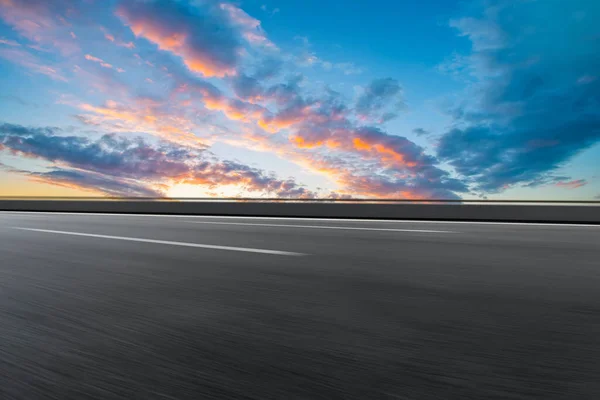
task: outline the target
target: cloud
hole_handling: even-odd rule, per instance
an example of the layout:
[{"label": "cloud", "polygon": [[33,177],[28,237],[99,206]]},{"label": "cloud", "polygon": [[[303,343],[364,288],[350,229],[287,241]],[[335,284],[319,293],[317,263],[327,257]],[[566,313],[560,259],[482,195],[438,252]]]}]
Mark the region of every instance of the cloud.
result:
[{"label": "cloud", "polygon": [[[505,47],[510,40],[510,38],[500,26],[501,22],[495,19],[496,14],[499,10],[498,7],[492,6],[483,11],[485,17],[480,19],[469,17],[451,20],[449,25],[457,30],[460,36],[468,37],[472,44],[473,48],[476,52],[483,52],[487,50],[497,50]],[[491,4],[495,3],[499,5],[502,2],[494,1]],[[502,8],[501,4],[499,7]]]},{"label": "cloud", "polygon": [[142,37],[154,43],[162,50],[168,51],[179,56],[190,70],[207,77],[221,77],[237,74],[246,44],[261,47],[274,47],[261,30],[259,21],[253,18],[237,7],[227,3],[203,2],[190,5],[174,1],[145,1],[127,0],[121,2],[117,9],[117,13],[137,37]]},{"label": "cloud", "polygon": [[235,74],[239,60],[241,47],[240,35],[230,23],[227,14],[219,7],[209,2],[197,7],[174,1],[141,1],[130,0],[121,2],[116,12],[130,28],[137,37],[142,37],[154,43],[162,50],[169,51],[181,57],[189,69],[205,76],[222,76]]},{"label": "cloud", "polygon": [[[336,193],[343,196],[360,197],[415,198],[434,198],[457,199],[457,194],[469,190],[464,184],[436,166],[438,161],[406,138],[390,135],[375,127],[359,127],[349,118],[351,111],[337,93],[328,90],[324,96],[305,98],[302,94],[296,78],[284,84],[278,84],[252,93],[261,102],[275,102],[279,111],[273,113],[259,107],[257,114],[247,113],[241,115],[249,122],[264,114],[257,124],[264,126],[270,134],[263,134],[247,127],[232,135],[221,136],[220,140],[230,144],[258,151],[273,153],[313,173],[324,175],[338,186]],[[200,84],[198,91],[213,108],[224,110],[227,116],[233,119],[241,117],[231,114],[230,105],[235,103],[204,83]],[[236,109],[260,105],[239,101]],[[282,129],[288,129],[290,134],[276,135]],[[209,103],[212,99],[223,103],[214,106]],[[184,89],[189,92],[192,88],[188,86]]]},{"label": "cloud", "polygon": [[152,144],[140,138],[128,138],[112,134],[103,136],[95,140],[79,136],[64,136],[55,128],[29,128],[17,125],[0,124],[0,151],[7,151],[16,155],[41,159],[53,164],[51,170],[43,173],[22,171],[37,179],[52,183],[101,191],[113,195],[163,195],[168,187],[177,183],[201,185],[212,189],[225,185],[234,185],[241,191],[261,192],[279,197],[314,197],[315,193],[308,190],[291,179],[280,179],[261,170],[237,162],[217,159],[205,151],[164,141],[157,144]]},{"label": "cloud", "polygon": [[73,81],[77,82],[87,89],[112,97],[122,96],[123,97],[136,94],[134,81],[130,79],[121,79],[118,69],[110,68],[96,68],[92,65],[85,62],[80,64],[73,64]]},{"label": "cloud", "polygon": [[283,62],[280,58],[272,56],[268,56],[260,59],[259,63],[255,67],[255,71],[251,76],[255,79],[263,81],[277,77],[280,73],[283,66]]},{"label": "cloud", "polygon": [[[246,91],[242,96],[257,99],[261,102],[274,102],[279,109],[275,112],[264,116],[257,124],[272,135],[286,129],[290,132],[288,144],[279,142],[277,136],[267,137],[256,135],[251,138],[270,151],[279,152],[281,156],[310,170],[328,176],[339,185],[342,193],[364,196],[406,198],[412,196],[458,198],[457,193],[466,192],[468,187],[435,165],[440,161],[425,153],[424,149],[404,137],[389,134],[381,129],[371,126],[360,126],[352,117],[354,110],[348,107],[342,97],[332,90],[326,90],[324,94],[316,97],[305,97],[296,79],[263,89],[254,81],[244,79],[239,82]],[[320,158],[321,150],[327,150],[328,157]],[[362,182],[359,186],[352,182]],[[368,190],[370,184],[374,185]]]},{"label": "cloud", "polygon": [[301,48],[296,50],[292,56],[288,56],[287,58],[292,60],[296,67],[319,67],[328,72],[334,72],[336,73],[341,72],[345,75],[354,75],[363,73],[365,71],[351,62],[332,62],[324,59],[316,54],[308,37],[304,36],[295,36],[293,39],[301,43]]},{"label": "cloud", "polygon": [[[231,99],[213,85],[201,79],[189,77],[179,71],[175,76],[180,85],[178,91],[180,96],[190,96],[191,101],[201,101],[208,110],[220,111],[231,121],[239,121],[247,123],[215,139],[234,145],[259,151],[267,151],[309,170],[326,176],[339,185],[338,194],[369,197],[381,196],[403,198],[414,196],[428,198],[435,196],[454,199],[468,190],[467,186],[436,165],[440,162],[436,158],[425,154],[425,150],[404,137],[390,134],[373,126],[362,126],[363,119],[357,118],[356,109],[339,93],[327,88],[317,93],[306,93],[310,87],[302,85],[304,77],[300,74],[290,76],[281,82],[269,85],[250,74],[241,73],[227,80],[237,98]],[[373,84],[369,96],[361,103],[373,116],[379,113],[382,117],[402,94],[398,81],[384,79]],[[317,161],[323,152],[334,155],[335,161],[331,159]],[[352,185],[353,178],[362,180],[363,185]],[[367,190],[367,184],[373,184],[372,191]],[[364,179],[370,174],[377,174],[371,179]],[[322,167],[315,168],[316,163]]]},{"label": "cloud", "polygon": [[77,3],[67,0],[54,0],[50,1],[44,0],[0,0],[0,18],[13,27],[17,32],[31,41],[43,45],[48,45],[56,48],[66,55],[79,51],[78,45],[71,36],[68,29],[69,23],[65,17],[69,14],[74,13],[77,6]]},{"label": "cloud", "polygon": [[87,113],[78,115],[80,121],[86,124],[95,126],[102,125],[113,131],[148,133],[177,143],[200,148],[205,148],[206,144],[194,134],[195,124],[186,117],[176,106],[172,107],[166,106],[160,102],[149,101],[139,98],[128,106],[110,100],[100,107],[85,103],[73,104]]},{"label": "cloud", "polygon": [[231,25],[240,31],[243,38],[250,44],[265,48],[272,50],[279,50],[267,37],[261,26],[261,22],[257,19],[249,15],[240,8],[230,3],[222,2],[218,6],[228,14]]},{"label": "cloud", "polygon": [[[450,114],[454,117],[453,127],[443,134],[437,146],[439,158],[453,166],[456,171],[483,192],[496,193],[515,186],[533,186],[546,181],[572,158],[600,141],[600,81],[581,78],[594,76],[600,68],[600,56],[594,41],[585,35],[595,30],[595,22],[600,16],[600,8],[590,6],[585,19],[574,24],[567,21],[578,8],[577,2],[562,3],[516,2],[510,6],[503,2],[493,2],[479,16],[451,22],[460,34],[469,38],[473,45],[473,52],[468,58],[472,75],[477,80]],[[543,23],[550,18],[555,22],[550,25]]]},{"label": "cloud", "polygon": [[262,87],[260,83],[256,78],[247,76],[243,74],[241,74],[232,80],[232,87],[236,95],[241,99],[245,100],[249,100],[255,102],[261,99],[263,96],[264,89]]},{"label": "cloud", "polygon": [[[5,149],[27,157],[38,157],[54,165],[54,170],[45,172],[45,178],[81,186],[101,176],[113,182],[116,188],[133,181],[144,187],[127,189],[141,193],[142,188],[163,193],[165,184],[188,183],[216,187],[220,185],[237,185],[253,191],[276,193],[281,196],[316,196],[293,180],[278,179],[262,171],[235,162],[209,159],[205,141],[196,136],[215,126],[201,123],[210,118],[222,118],[203,109],[222,113],[227,119],[228,137],[215,140],[255,140],[258,145],[294,162],[326,174],[336,181],[341,190],[338,196],[354,195],[382,197],[441,196],[454,199],[467,188],[437,166],[438,160],[403,136],[390,134],[373,125],[393,118],[403,102],[400,83],[390,78],[370,82],[355,104],[328,88],[320,89],[304,84],[302,74],[275,80],[284,71],[290,74],[290,61],[280,56],[261,28],[260,22],[232,4],[209,1],[196,2],[192,5],[179,1],[143,1],[125,0],[118,3],[115,12],[137,37],[146,39],[166,51],[144,61],[153,63],[153,73],[168,67],[165,80],[153,75],[154,88],[164,81],[170,94],[153,102],[139,102],[128,83],[117,88],[117,69],[94,53],[82,54],[90,63],[85,68],[75,67],[77,78],[112,96],[102,104],[95,101],[71,101],[70,105],[80,109],[78,120],[96,129],[115,133],[97,140],[65,135],[55,130],[41,136],[31,133],[18,139],[14,133],[2,138]],[[169,141],[157,145],[116,135],[136,133],[150,134]],[[319,60],[322,66],[341,73],[357,73],[352,63],[329,63]],[[194,160],[158,157],[172,147],[179,149],[182,155],[194,154]],[[182,175],[169,170],[154,174],[147,172],[158,166],[181,166]],[[230,85],[229,90],[217,88],[202,77],[225,77],[218,85]],[[118,43],[118,31],[103,30],[104,36],[111,43]],[[182,58],[181,71],[166,62],[173,54]],[[114,160],[115,170],[100,162],[105,156]],[[136,152],[147,154],[147,164],[136,159]],[[198,122],[197,111],[203,112],[207,119]],[[72,157],[85,153],[84,161],[77,161]],[[68,149],[69,155],[58,152],[61,145]],[[256,57],[249,57],[248,53],[264,51]],[[105,192],[109,192],[109,182],[104,182]],[[45,153],[53,149],[60,155]],[[93,68],[92,62],[105,68]],[[132,170],[124,160],[131,160]]]},{"label": "cloud", "polygon": [[[376,127],[355,127],[351,129],[333,129],[317,131],[300,130],[294,138],[300,147],[312,148],[325,146],[332,150],[346,152],[359,157],[358,161],[364,166],[366,174],[376,173],[373,168],[378,169],[380,175],[390,178],[395,177],[393,181],[397,184],[401,181],[408,185],[408,182],[414,183],[413,189],[436,189],[440,192],[444,192],[444,198],[453,198],[457,197],[451,192],[466,192],[467,188],[463,183],[456,179],[451,178],[447,172],[436,166],[438,160],[434,157],[426,154],[423,148],[404,137],[390,135]],[[350,166],[350,170],[358,170],[358,166]],[[303,134],[310,131],[308,135]]]},{"label": "cloud", "polygon": [[341,63],[336,63],[332,64],[332,68],[342,71],[345,75],[356,75],[360,74],[364,72],[362,68],[358,67],[353,63],[349,62],[343,62]]},{"label": "cloud", "polygon": [[577,179],[579,180],[575,180],[564,182],[566,181],[561,181],[556,183],[556,186],[563,188],[571,189],[575,189],[579,188],[588,184],[588,182],[584,179]]},{"label": "cloud", "polygon": [[86,54],[85,57],[86,60],[92,61],[97,63],[101,65],[102,67],[110,69],[113,69],[113,65],[106,62],[101,59],[88,54]]},{"label": "cloud", "polygon": [[84,57],[88,60],[100,63],[104,62],[104,61],[96,57],[92,56],[88,54]]},{"label": "cloud", "polygon": [[430,135],[430,132],[422,128],[414,128],[412,132],[418,136],[425,136]]},{"label": "cloud", "polygon": [[46,64],[33,54],[23,50],[15,48],[0,48],[0,58],[3,58],[15,64],[22,66],[35,73],[45,75],[54,80],[66,82],[68,81],[63,75],[61,71],[56,67]]},{"label": "cloud", "polygon": [[[259,151],[269,151],[312,171],[332,178],[340,187],[341,193],[352,195],[375,196],[379,193],[383,196],[405,198],[411,193],[416,196],[440,196],[444,198],[458,198],[457,193],[469,191],[465,185],[435,165],[439,162],[435,157],[425,154],[425,150],[404,137],[389,134],[374,126],[361,126],[353,116],[355,111],[338,92],[328,89],[315,96],[305,96],[301,87],[302,75],[296,75],[284,82],[265,87],[257,79],[244,75],[240,75],[231,80],[233,90],[239,99],[230,99],[212,85],[199,81],[183,85],[182,91],[189,93],[199,92],[207,109],[222,111],[231,121],[256,122],[260,128],[271,135],[256,134],[244,127],[245,134],[221,139],[231,144],[252,148]],[[313,168],[322,150],[337,154],[335,162],[320,160],[321,168]],[[354,177],[362,179],[363,184],[359,186],[351,184]],[[375,185],[372,191],[365,190],[368,183]],[[376,174],[372,179],[363,179],[367,174]]]},{"label": "cloud", "polygon": [[276,14],[280,12],[280,9],[278,8],[268,9],[270,8],[266,5],[265,4],[261,5],[261,10],[262,10],[267,13],[271,15],[271,16]]},{"label": "cloud", "polygon": [[[342,162],[340,157],[333,163],[321,161],[322,168],[312,170],[334,177],[346,195],[355,194],[355,189],[365,196],[374,195],[407,197],[409,192],[417,196],[439,195],[445,198],[457,198],[456,192],[466,192],[466,186],[435,166],[438,160],[424,154],[424,150],[405,138],[388,134],[374,127],[360,127],[351,121],[354,111],[339,94],[329,89],[322,94],[311,96],[303,94],[302,75],[295,75],[282,82],[267,86],[254,74],[240,73],[228,80],[237,99],[228,98],[223,92],[205,81],[188,77],[180,72],[175,74],[180,84],[178,91],[182,95],[198,94],[207,109],[222,112],[230,121],[254,122],[265,131],[271,133],[272,137],[252,133],[252,128],[246,125],[242,130],[243,134],[234,134],[220,140],[261,151],[274,152],[282,157],[306,168],[315,163],[321,149],[326,149],[350,160],[350,164]],[[383,116],[401,95],[401,88],[397,81],[384,79],[373,83],[361,104],[373,114],[379,113]],[[375,168],[379,176],[370,180],[362,179],[363,186],[352,185],[352,178],[373,172]],[[373,191],[365,190],[368,183],[374,184]],[[274,135],[283,131],[283,135]]]},{"label": "cloud", "polygon": [[21,45],[17,42],[13,40],[2,38],[0,38],[0,44],[13,47],[20,47]]},{"label": "cloud", "polygon": [[358,98],[355,106],[358,117],[367,120],[376,120],[383,122],[396,117],[398,111],[404,107],[404,103],[402,97],[402,88],[398,81],[392,78],[385,78],[372,81]]},{"label": "cloud", "polygon": [[471,66],[472,60],[467,56],[456,53],[458,52],[454,52],[445,59],[442,63],[437,66],[437,70],[442,74],[451,76],[456,79],[459,80],[469,81],[471,77],[469,76],[472,71]]},{"label": "cloud", "polygon": [[22,106],[27,106],[36,108],[40,107],[36,104],[25,101],[25,100],[18,96],[12,95],[0,95],[0,99],[13,102],[18,104]]},{"label": "cloud", "polygon": [[118,46],[130,49],[134,49],[135,48],[135,44],[131,41],[127,42],[122,40],[118,38],[105,27],[100,25],[100,29],[104,35],[104,38],[109,41],[117,45]]},{"label": "cloud", "polygon": [[35,172],[19,171],[27,175],[30,179],[37,182],[49,184],[75,189],[83,190],[115,197],[160,197],[164,196],[163,192],[139,183],[131,179],[125,179],[112,176],[108,177],[101,174],[86,171],[55,168],[47,172]]},{"label": "cloud", "polygon": [[290,155],[291,159],[298,157],[295,161],[308,170],[325,175],[340,187],[337,193],[357,198],[421,199],[457,199],[461,198],[455,193],[465,192],[465,187],[461,182],[450,178],[442,170],[436,173],[431,170],[424,174],[416,174],[404,173],[384,167],[375,162],[369,162],[356,157],[342,157],[330,155],[320,155],[316,153]]}]

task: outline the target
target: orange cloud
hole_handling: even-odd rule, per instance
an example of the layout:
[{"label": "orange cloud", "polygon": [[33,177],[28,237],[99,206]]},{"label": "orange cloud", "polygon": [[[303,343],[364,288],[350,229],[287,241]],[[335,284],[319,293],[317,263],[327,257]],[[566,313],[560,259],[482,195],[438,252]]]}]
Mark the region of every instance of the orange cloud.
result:
[{"label": "orange cloud", "polygon": [[125,3],[118,8],[117,13],[131,29],[135,36],[144,38],[157,45],[159,49],[170,52],[182,58],[183,62],[190,70],[207,77],[223,77],[236,74],[236,64],[240,49],[234,37],[229,37],[228,30],[216,30],[210,18],[223,18],[213,13],[203,19],[195,19],[181,9],[184,7],[176,4],[136,3],[129,4]]},{"label": "orange cloud", "polygon": [[241,101],[229,99],[222,96],[216,96],[206,93],[206,95],[203,99],[205,108],[209,110],[223,112],[230,120],[237,121],[243,121],[245,122],[254,121],[260,118],[265,114],[266,110],[259,106],[250,103],[246,103]]},{"label": "orange cloud", "polygon": [[306,106],[301,108],[292,110],[285,110],[274,116],[260,119],[257,124],[266,131],[272,133],[276,133],[284,129],[288,129],[294,125],[298,124],[314,117],[311,113],[311,106]]},{"label": "orange cloud", "polygon": [[185,64],[192,71],[197,72],[207,77],[222,77],[235,74],[235,69],[231,68],[223,68],[223,66],[216,63],[208,56],[196,52],[190,51],[186,48],[185,44],[188,39],[187,35],[182,33],[164,36],[151,25],[143,21],[141,21],[130,26],[134,34],[138,37],[144,37],[158,45],[159,49],[169,51],[182,57]]},{"label": "orange cloud", "polygon": [[381,143],[369,143],[363,138],[358,137],[353,139],[353,144],[355,149],[361,152],[375,152],[382,156],[382,161],[387,164],[398,167],[414,167],[418,164],[414,162],[407,162],[403,154],[393,148]]},{"label": "orange cloud", "polygon": [[118,39],[104,27],[100,27],[100,29],[104,34],[105,39],[117,45],[117,46],[124,47],[130,49],[131,49],[135,48],[135,44],[132,42],[125,42],[121,40]]},{"label": "orange cloud", "polygon": [[[352,153],[357,153],[379,162],[384,166],[395,169],[402,168],[414,168],[419,166],[417,161],[407,160],[407,155],[403,153],[402,144],[403,138],[393,138],[379,134],[376,135],[369,131],[340,129],[311,130],[308,127],[307,130],[302,130],[291,137],[291,141],[299,148],[313,148],[324,147]],[[412,145],[405,151],[410,151],[410,157],[413,158],[420,155]]]},{"label": "orange cloud", "polygon": [[92,114],[82,115],[81,118],[84,123],[95,125],[111,122],[118,122],[120,126],[111,126],[111,130],[121,130],[125,132],[138,132],[152,134],[162,138],[182,144],[205,148],[207,144],[193,133],[195,124],[183,117],[170,112],[160,112],[157,104],[146,104],[142,101],[139,102],[140,107],[136,108],[126,107],[109,100],[105,106],[99,107],[84,103],[76,105],[77,107]]},{"label": "orange cloud", "polygon": [[[268,152],[276,155],[301,167],[307,171],[324,177],[336,185],[335,192],[339,196],[348,196],[359,198],[418,199],[426,199],[444,197],[452,198],[453,194],[444,189],[437,191],[435,182],[427,184],[427,180],[419,180],[418,173],[409,167],[409,173],[401,173],[397,170],[389,169],[379,156],[373,158],[374,163],[358,163],[351,159],[347,159],[326,153],[320,153],[306,150],[320,147],[361,153],[353,147],[354,143],[351,138],[345,142],[337,137],[333,137],[316,140],[309,140],[300,135],[291,136],[288,143],[277,141],[270,135],[262,135],[248,131],[242,137],[238,136],[224,141],[232,145],[254,150]],[[366,139],[359,142],[369,154],[374,146],[369,145]],[[379,154],[375,149],[373,154]]]},{"label": "orange cloud", "polygon": [[310,149],[323,146],[324,142],[322,141],[313,142],[311,143],[306,141],[303,137],[299,136],[293,136],[290,140],[295,143],[297,147],[304,149]]}]

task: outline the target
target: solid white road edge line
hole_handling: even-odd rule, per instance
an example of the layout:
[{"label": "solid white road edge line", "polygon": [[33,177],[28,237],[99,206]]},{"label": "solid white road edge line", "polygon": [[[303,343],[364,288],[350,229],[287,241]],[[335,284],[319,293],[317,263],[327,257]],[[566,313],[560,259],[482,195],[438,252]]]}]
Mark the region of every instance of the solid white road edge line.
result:
[{"label": "solid white road edge line", "polygon": [[282,251],[251,248],[212,245],[191,243],[159,240],[138,238],[93,234],[74,232],[51,230],[17,227],[13,227],[13,229],[66,235],[118,240],[159,244],[188,247],[222,250],[256,253],[290,256],[304,256],[308,254],[301,253]]},{"label": "solid white road edge line", "polygon": [[428,220],[407,220],[379,219],[323,218],[291,217],[271,217],[249,216],[230,216],[208,215],[142,214],[112,213],[96,213],[74,212],[48,212],[26,211],[0,211],[0,215],[6,214],[7,215],[32,215],[36,214],[41,215],[74,215],[97,216],[143,217],[174,218],[241,219],[285,220],[288,221],[326,221],[349,222],[372,222],[383,223],[448,224],[485,225],[508,225],[531,226],[573,227],[583,227],[600,228],[600,224],[573,223],[569,224],[559,223],[536,223],[520,222],[466,221]]},{"label": "solid white road edge line", "polygon": [[250,223],[222,222],[210,221],[185,221],[183,222],[194,224],[230,225],[241,226],[253,226],[276,227],[306,228],[309,229],[327,229],[350,230],[375,231],[402,232],[431,233],[459,233],[454,231],[432,230],[403,229],[383,228],[346,227],[338,226],[339,227],[329,226],[301,225],[291,224],[272,224]]}]

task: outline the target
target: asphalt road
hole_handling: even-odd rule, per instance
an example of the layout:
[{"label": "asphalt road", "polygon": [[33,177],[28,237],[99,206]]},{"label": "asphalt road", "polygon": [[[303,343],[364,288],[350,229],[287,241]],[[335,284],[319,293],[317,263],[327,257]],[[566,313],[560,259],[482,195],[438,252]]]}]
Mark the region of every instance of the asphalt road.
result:
[{"label": "asphalt road", "polygon": [[0,399],[575,399],[600,399],[600,226],[565,226],[505,224],[343,221],[273,219],[0,213]]}]

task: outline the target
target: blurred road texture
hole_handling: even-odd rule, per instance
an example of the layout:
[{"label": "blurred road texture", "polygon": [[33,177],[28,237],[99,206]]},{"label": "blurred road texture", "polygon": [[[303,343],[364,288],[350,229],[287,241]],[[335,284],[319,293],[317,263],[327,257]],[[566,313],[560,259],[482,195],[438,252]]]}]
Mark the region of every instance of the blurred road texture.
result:
[{"label": "blurred road texture", "polygon": [[0,399],[441,399],[600,399],[600,226],[333,220],[0,213]]}]

